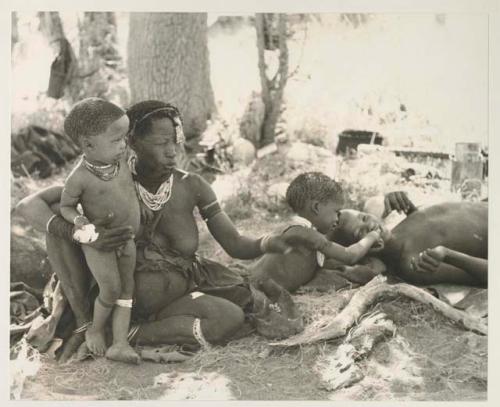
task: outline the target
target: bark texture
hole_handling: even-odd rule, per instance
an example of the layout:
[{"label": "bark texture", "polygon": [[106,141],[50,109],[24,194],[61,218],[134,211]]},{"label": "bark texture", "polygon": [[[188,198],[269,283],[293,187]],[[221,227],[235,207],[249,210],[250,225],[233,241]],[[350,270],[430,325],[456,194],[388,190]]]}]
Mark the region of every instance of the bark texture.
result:
[{"label": "bark texture", "polygon": [[132,13],[130,17],[128,48],[128,69],[132,103],[153,99],[172,103],[180,109],[183,118],[185,135],[188,139],[199,135],[206,129],[206,122],[215,110],[214,96],[210,81],[210,71],[207,41],[207,13]]}]

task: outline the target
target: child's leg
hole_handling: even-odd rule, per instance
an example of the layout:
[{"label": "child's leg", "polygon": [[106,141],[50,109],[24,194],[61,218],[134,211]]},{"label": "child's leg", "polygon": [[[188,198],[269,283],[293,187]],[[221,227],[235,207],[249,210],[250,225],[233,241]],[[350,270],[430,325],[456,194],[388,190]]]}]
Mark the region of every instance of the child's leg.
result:
[{"label": "child's leg", "polygon": [[127,338],[129,328],[134,287],[134,275],[136,259],[136,248],[133,240],[129,240],[123,248],[121,255],[118,258],[118,264],[122,288],[120,297],[117,301],[113,313],[112,325],[113,335],[113,343],[106,353],[106,357],[110,359],[131,363],[139,363],[140,359],[138,355],[129,344]]},{"label": "child's leg", "polygon": [[115,252],[106,252],[98,251],[88,246],[82,245],[86,260],[91,271],[99,287],[99,294],[94,303],[94,312],[92,325],[86,330],[86,340],[89,350],[96,355],[103,356],[106,348],[104,329],[109,316],[116,301],[119,297],[121,290],[121,285],[116,256]]}]

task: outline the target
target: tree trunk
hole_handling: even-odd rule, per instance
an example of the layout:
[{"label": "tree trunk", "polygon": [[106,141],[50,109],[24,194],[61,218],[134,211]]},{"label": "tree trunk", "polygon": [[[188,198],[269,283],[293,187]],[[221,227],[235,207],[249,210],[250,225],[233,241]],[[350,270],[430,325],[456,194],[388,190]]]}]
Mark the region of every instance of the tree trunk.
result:
[{"label": "tree trunk", "polygon": [[38,12],[38,15],[40,23],[40,31],[48,38],[50,42],[57,41],[65,37],[62,23],[58,12]]},{"label": "tree trunk", "polygon": [[50,44],[57,52],[57,54],[51,65],[48,90],[47,91],[47,96],[57,99],[63,97],[65,90],[72,80],[76,65],[76,59],[71,45],[65,35],[62,22],[58,12],[38,12],[38,16],[40,24],[39,28],[48,40]]},{"label": "tree trunk", "polygon": [[110,85],[112,81],[109,76],[114,74],[109,70],[115,70],[120,68],[121,59],[118,52],[116,41],[116,21],[113,12],[85,12],[82,19],[78,21],[79,38],[78,72],[74,75],[71,86],[71,97],[74,101],[91,96],[95,96],[109,99]]},{"label": "tree trunk", "polygon": [[132,103],[152,99],[169,102],[177,106],[182,114],[185,134],[188,139],[199,135],[206,129],[206,122],[215,110],[214,97],[210,81],[210,72],[207,39],[207,13],[131,13],[130,18],[128,49],[128,69]]},{"label": "tree trunk", "polygon": [[18,20],[16,12],[13,11],[11,14],[11,50],[13,49],[19,38],[18,31],[18,26],[17,22]]},{"label": "tree trunk", "polygon": [[[273,142],[275,137],[275,130],[281,111],[284,90],[288,77],[288,50],[286,38],[287,22],[287,17],[283,14],[279,14],[276,20],[275,16],[266,14],[257,14],[255,19],[256,23],[258,55],[258,64],[261,82],[262,94],[262,98],[265,108],[265,115],[262,127],[261,139],[260,146],[264,146]],[[279,52],[278,69],[272,78],[268,78],[265,50]]]}]

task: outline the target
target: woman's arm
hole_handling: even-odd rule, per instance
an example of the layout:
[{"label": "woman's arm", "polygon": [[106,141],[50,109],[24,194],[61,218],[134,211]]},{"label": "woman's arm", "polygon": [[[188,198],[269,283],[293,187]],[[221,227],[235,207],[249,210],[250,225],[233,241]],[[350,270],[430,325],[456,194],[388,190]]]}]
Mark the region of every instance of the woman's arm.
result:
[{"label": "woman's arm", "polygon": [[[47,224],[50,219],[50,233],[68,240],[72,240],[73,230],[73,224],[66,222],[61,216],[52,217],[59,214],[59,204],[61,197],[63,186],[52,186],[47,188],[26,197],[19,202],[16,207],[16,213],[20,215],[36,229],[43,233],[47,232]],[[108,216],[94,221],[99,237],[97,240],[89,245],[99,250],[110,251],[122,246],[128,240],[133,238],[133,230],[130,226],[125,226],[109,229],[105,228],[112,222],[114,216],[111,212]]]},{"label": "woman's arm", "polygon": [[46,232],[46,226],[49,219],[55,214],[59,214],[59,204],[63,187],[59,185],[49,187],[24,198],[16,205],[16,213],[23,217],[28,222],[32,225],[32,227],[41,232]]},{"label": "woman's arm", "polygon": [[241,259],[253,259],[260,256],[265,252],[276,252],[281,253],[286,252],[289,248],[284,239],[279,235],[268,235],[263,242],[263,238],[252,238],[240,234],[231,220],[227,215],[220,207],[215,194],[210,185],[200,176],[196,174],[191,174],[193,192],[194,192],[197,199],[196,204],[202,216],[206,222],[209,230],[212,235],[222,247],[231,257]]}]

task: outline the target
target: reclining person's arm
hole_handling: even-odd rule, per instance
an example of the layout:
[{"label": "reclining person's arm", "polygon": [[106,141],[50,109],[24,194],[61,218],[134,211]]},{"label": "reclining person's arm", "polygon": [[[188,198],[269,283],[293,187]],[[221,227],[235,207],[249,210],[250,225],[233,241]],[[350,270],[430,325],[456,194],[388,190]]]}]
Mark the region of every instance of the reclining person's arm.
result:
[{"label": "reclining person's arm", "polygon": [[487,282],[488,266],[488,261],[485,259],[474,257],[448,248],[446,250],[446,256],[444,260],[447,263],[463,270],[469,274],[477,278],[482,282]]},{"label": "reclining person's arm", "polygon": [[323,253],[327,259],[333,259],[347,265],[353,265],[367,254],[370,249],[380,236],[378,232],[373,231],[368,233],[364,238],[348,247],[345,247],[337,243],[329,241],[325,236],[315,230],[299,226],[292,226],[283,233],[287,236],[287,241],[301,243],[309,249],[317,250]]}]

